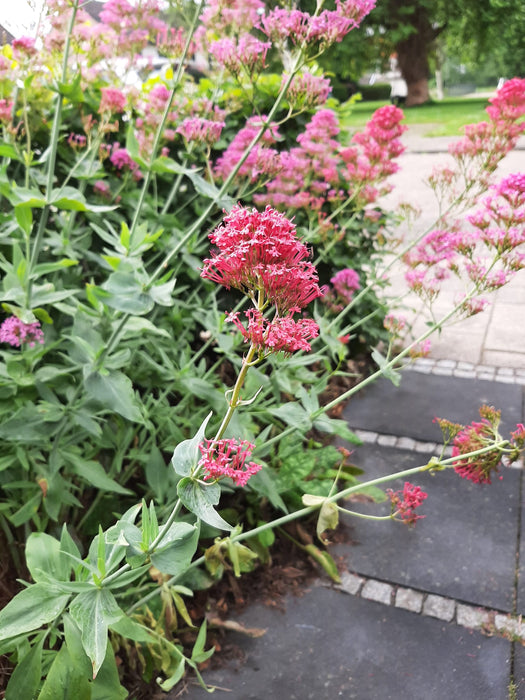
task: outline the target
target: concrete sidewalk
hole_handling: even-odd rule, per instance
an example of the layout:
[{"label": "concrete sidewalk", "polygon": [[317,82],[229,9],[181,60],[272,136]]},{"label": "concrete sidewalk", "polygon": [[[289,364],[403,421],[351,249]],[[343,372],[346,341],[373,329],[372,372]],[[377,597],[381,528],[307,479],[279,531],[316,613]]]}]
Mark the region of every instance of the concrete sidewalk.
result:
[{"label": "concrete sidewalk", "polygon": [[[433,336],[430,357],[436,360],[443,359],[483,366],[525,369],[525,270],[516,274],[511,282],[493,294],[487,295],[490,305],[484,312],[446,327],[439,336]],[[410,232],[405,228],[402,232],[405,238],[414,237],[431,226],[436,219],[438,208],[433,192],[424,182],[436,166],[449,165],[453,162],[447,151],[448,145],[453,139],[443,137],[429,138],[424,136],[425,127],[410,127],[402,137],[407,150],[399,159],[400,171],[390,179],[395,189],[382,201],[385,208],[395,211],[401,202],[410,202],[423,212]],[[525,138],[521,137],[517,148],[502,161],[495,176],[497,180],[511,173],[525,172]],[[406,315],[414,321],[414,332],[416,337],[426,329],[426,321],[430,320],[430,315],[416,295],[411,293],[405,300],[410,312]],[[434,306],[437,319],[452,306],[454,297],[461,288],[460,280],[450,279],[444,286]],[[408,289],[404,280],[404,267],[398,264],[390,276],[393,294],[403,294]]]}]

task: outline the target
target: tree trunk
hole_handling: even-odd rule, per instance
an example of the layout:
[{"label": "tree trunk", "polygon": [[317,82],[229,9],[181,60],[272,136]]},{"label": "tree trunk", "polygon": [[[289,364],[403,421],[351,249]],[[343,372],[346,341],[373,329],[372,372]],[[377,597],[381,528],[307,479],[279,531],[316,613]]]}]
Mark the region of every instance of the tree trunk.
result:
[{"label": "tree trunk", "polygon": [[[412,12],[409,17],[405,17],[405,23],[409,22],[413,30],[396,44],[396,49],[398,57],[398,65],[407,84],[408,92],[406,102],[406,106],[420,105],[430,100],[428,81],[429,77],[429,54],[435,39],[442,29],[433,27],[425,6],[414,3]],[[394,0],[391,5],[394,12],[401,10],[406,3]],[[398,21],[402,24],[403,14],[398,15]]]}]

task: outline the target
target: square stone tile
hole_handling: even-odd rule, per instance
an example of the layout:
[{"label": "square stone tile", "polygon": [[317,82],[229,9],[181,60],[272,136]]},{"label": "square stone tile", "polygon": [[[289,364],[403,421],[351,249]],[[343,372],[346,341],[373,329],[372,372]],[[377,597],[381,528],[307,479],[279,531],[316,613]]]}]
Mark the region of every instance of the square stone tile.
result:
[{"label": "square stone tile", "polygon": [[523,387],[499,382],[433,375],[408,370],[403,372],[400,386],[396,387],[387,379],[381,378],[353,397],[346,406],[343,415],[351,429],[363,429],[391,435],[411,437],[415,439],[439,442],[442,436],[438,425],[432,422],[435,416],[466,424],[479,419],[478,409],[484,403],[502,410],[502,431],[512,430],[522,419]]}]

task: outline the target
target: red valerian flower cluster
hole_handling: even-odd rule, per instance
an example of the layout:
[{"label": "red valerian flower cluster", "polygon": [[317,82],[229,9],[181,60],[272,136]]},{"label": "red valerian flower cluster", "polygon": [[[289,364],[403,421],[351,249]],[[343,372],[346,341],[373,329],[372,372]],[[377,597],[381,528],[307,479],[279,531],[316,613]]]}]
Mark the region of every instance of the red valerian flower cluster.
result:
[{"label": "red valerian flower cluster", "polygon": [[415,514],[415,508],[419,507],[427,497],[429,495],[419,487],[414,485],[409,482],[405,482],[403,490],[394,491],[391,489],[386,489],[386,494],[390,499],[392,507],[392,517],[399,516],[403,522],[409,525],[414,525],[417,520],[426,517],[422,515]]},{"label": "red valerian flower cluster", "polygon": [[[459,457],[453,464],[455,471],[463,478],[470,480],[475,483],[491,483],[491,473],[497,471],[502,459],[502,455],[507,454],[506,459],[510,464],[519,458],[525,447],[525,427],[520,423],[510,435],[510,441],[501,443],[501,438],[498,432],[501,411],[483,404],[479,410],[481,421],[475,421],[466,426],[439,418],[434,419],[440,426],[443,433],[445,445],[453,441],[452,458]],[[489,448],[481,454],[465,457],[467,453],[481,450]]]},{"label": "red valerian flower cluster", "polygon": [[36,343],[44,344],[44,336],[38,321],[33,323],[25,323],[15,316],[11,316],[4,321],[0,326],[0,342],[4,342],[16,347],[20,347],[24,344],[28,344],[32,349]]},{"label": "red valerian flower cluster", "polygon": [[[441,282],[453,274],[464,277],[475,285],[478,294],[495,290],[506,284],[517,271],[525,267],[525,254],[522,250],[525,239],[525,174],[513,173],[492,186],[475,212],[466,218],[473,228],[462,230],[452,227],[448,230],[435,230],[426,235],[403,259],[410,268],[405,276],[412,289],[417,293],[431,299],[438,294]],[[488,301],[476,297],[465,310],[470,315],[481,310]]]},{"label": "red valerian flower cluster", "polygon": [[[307,341],[317,336],[319,328],[314,321],[307,319],[294,320],[293,316],[322,294],[318,284],[317,272],[313,264],[306,260],[309,256],[308,248],[297,238],[295,225],[282,214],[269,207],[262,212],[238,205],[225,217],[224,223],[208,236],[218,250],[214,257],[204,260],[201,276],[226,287],[238,289],[250,298],[255,307],[245,313],[248,320],[247,329],[240,322],[238,313],[230,314],[227,320],[233,322],[241,331],[244,337],[260,352],[291,352],[311,349]],[[276,314],[272,320],[265,318],[262,312],[270,305],[275,307]]]},{"label": "red valerian flower cluster", "polygon": [[311,348],[308,341],[318,336],[319,326],[311,319],[301,319],[294,321],[291,314],[284,317],[277,316],[271,322],[264,318],[263,314],[256,309],[250,309],[245,312],[248,322],[246,329],[239,319],[239,312],[229,314],[226,320],[234,323],[241,332],[246,341],[251,343],[259,352],[269,351],[274,352],[282,351],[287,355],[300,350],[308,352]]},{"label": "red valerian flower cluster", "polygon": [[238,441],[234,439],[222,439],[218,440],[206,440],[199,445],[202,456],[197,466],[205,471],[204,480],[215,480],[227,477],[231,478],[237,486],[245,486],[251,476],[259,471],[263,467],[253,462],[246,463],[256,446],[246,441]]},{"label": "red valerian flower cluster", "polygon": [[[501,412],[492,407],[482,406],[479,410],[481,421],[475,421],[458,432],[454,438],[452,452],[452,457],[457,457],[489,446],[497,436],[497,430],[500,420]],[[457,460],[454,464],[455,471],[462,477],[477,483],[491,483],[491,473],[496,472],[501,462],[501,452],[495,449],[482,454]]]}]

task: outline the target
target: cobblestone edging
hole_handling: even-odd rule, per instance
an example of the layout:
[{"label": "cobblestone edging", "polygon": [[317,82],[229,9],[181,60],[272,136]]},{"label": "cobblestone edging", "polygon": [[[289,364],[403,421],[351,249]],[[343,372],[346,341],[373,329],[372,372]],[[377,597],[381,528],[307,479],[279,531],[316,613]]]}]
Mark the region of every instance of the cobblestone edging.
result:
[{"label": "cobblestone edging", "polygon": [[421,373],[445,376],[452,376],[460,378],[468,378],[492,381],[513,384],[517,384],[525,386],[525,369],[520,369],[500,367],[496,367],[485,365],[476,365],[468,362],[442,359],[419,358],[414,361],[409,361],[406,363],[405,370],[416,371]]},{"label": "cobblestone edging", "polygon": [[450,598],[389,583],[350,572],[343,572],[341,576],[341,584],[337,584],[335,588],[345,593],[385,605],[400,608],[413,613],[435,618],[470,629],[476,629],[489,634],[494,634],[525,643],[525,622],[522,617],[503,613],[501,611],[488,609],[459,602]]},{"label": "cobblestone edging", "polygon": [[[431,456],[440,456],[443,448],[442,444],[431,442],[419,441],[409,437],[401,437],[394,435],[377,433],[373,431],[369,431],[360,429],[356,429],[352,431],[364,444],[372,445],[376,444],[383,447],[390,447],[414,452]],[[507,468],[522,469],[523,467],[524,459],[523,456],[515,462],[510,464],[505,464],[505,458],[503,458],[503,462]],[[450,445],[443,450],[443,455],[446,459],[452,456],[452,448]]]}]

